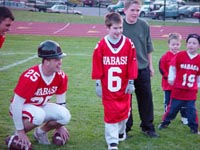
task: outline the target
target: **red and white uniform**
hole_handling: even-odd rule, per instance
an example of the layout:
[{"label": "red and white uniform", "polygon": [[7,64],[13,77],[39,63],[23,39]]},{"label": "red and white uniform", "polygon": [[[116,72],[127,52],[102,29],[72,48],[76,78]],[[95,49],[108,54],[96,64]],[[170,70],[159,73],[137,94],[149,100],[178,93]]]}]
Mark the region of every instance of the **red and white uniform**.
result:
[{"label": "red and white uniform", "polygon": [[52,120],[54,120],[59,123],[64,125],[68,123],[71,117],[70,112],[64,107],[60,105],[53,103],[48,102],[52,96],[56,94],[56,103],[65,103],[65,94],[67,90],[68,77],[64,72],[60,71],[61,72],[56,72],[49,78],[44,76],[42,72],[42,65],[38,65],[30,68],[22,73],[16,86],[14,90],[14,94],[10,107],[10,112],[13,118],[16,129],[20,130],[24,129],[23,120],[22,118],[26,118],[35,125],[40,125],[45,122]]},{"label": "red and white uniform", "polygon": [[25,99],[25,104],[29,103],[37,106],[41,106],[48,102],[53,95],[56,94],[62,94],[66,92],[67,88],[67,83],[68,79],[66,74],[63,71],[54,73],[52,80],[48,82],[44,80],[43,79],[41,72],[39,69],[39,65],[38,65],[30,68],[24,72],[22,74],[15,89],[14,90],[15,93]]},{"label": "red and white uniform", "polygon": [[196,56],[192,58],[188,55],[187,51],[181,51],[183,52],[179,52],[172,61],[172,62],[171,66],[173,67],[174,66],[176,70],[176,73],[173,88],[171,95],[171,97],[180,100],[195,100],[197,99],[198,85],[198,77],[200,74],[200,55],[196,55]]},{"label": "red and white uniform", "polygon": [[119,122],[128,118],[128,114],[130,109],[130,98],[131,98],[130,94],[125,94],[125,90],[128,83],[128,80],[132,80],[136,78],[138,69],[137,67],[136,52],[135,47],[131,40],[122,35],[122,39],[120,45],[116,49],[112,47],[110,43],[106,37],[99,41],[99,42],[94,50],[93,56],[92,73],[92,79],[101,80],[102,88],[102,101],[104,108],[104,121],[107,123],[115,123]]},{"label": "red and white uniform", "polygon": [[0,47],[1,49],[5,40],[5,36],[4,35],[0,35]]},{"label": "red and white uniform", "polygon": [[162,76],[162,83],[161,83],[163,91],[164,90],[171,90],[172,88],[172,87],[168,82],[167,78],[168,78],[170,63],[177,53],[176,54],[172,52],[169,50],[161,57],[159,64],[159,68],[162,73],[161,72]]}]

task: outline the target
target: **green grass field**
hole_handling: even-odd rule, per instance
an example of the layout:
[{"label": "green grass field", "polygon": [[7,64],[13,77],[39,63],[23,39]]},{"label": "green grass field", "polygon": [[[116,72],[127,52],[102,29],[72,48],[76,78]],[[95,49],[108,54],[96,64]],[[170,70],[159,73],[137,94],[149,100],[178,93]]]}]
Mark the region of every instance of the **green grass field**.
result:
[{"label": "green grass field", "polygon": [[[15,63],[33,56],[36,54],[37,47],[40,42],[44,40],[49,39],[59,42],[64,52],[65,52],[69,55],[63,59],[63,70],[69,75],[69,89],[67,93],[67,105],[72,115],[71,121],[67,127],[70,132],[70,140],[64,147],[57,147],[53,145],[47,146],[40,145],[35,142],[32,136],[32,131],[28,134],[34,146],[34,150],[89,150],[106,150],[107,148],[104,138],[103,107],[102,109],[101,101],[95,94],[95,83],[91,79],[90,75],[91,69],[91,58],[92,52],[99,38],[50,37],[40,36],[12,35],[8,35],[6,42],[3,48],[0,52],[0,64],[1,68],[4,66]],[[168,129],[162,131],[158,131],[160,138],[156,139],[146,138],[140,131],[139,125],[140,121],[137,108],[137,104],[134,97],[133,102],[133,109],[134,123],[133,130],[129,133],[130,138],[120,144],[118,149],[125,150],[168,150],[169,148],[175,150],[195,150],[199,149],[200,143],[200,136],[191,134],[189,128],[181,124],[179,114],[177,117],[172,123]],[[4,138],[8,135],[14,133],[14,126],[8,113],[9,101],[13,94],[13,89],[15,86],[22,71],[33,65],[40,63],[40,58],[36,58],[29,61],[2,71],[0,71],[0,83],[1,87],[0,94],[0,126],[1,124],[0,133],[0,149],[5,150]],[[155,51],[153,54],[153,59],[155,71],[155,75],[152,79],[152,88],[154,100],[154,108],[155,120],[154,122],[156,127],[160,123],[163,111],[163,93],[160,86],[160,82],[161,78],[159,73],[157,64],[160,57],[165,51],[167,47],[165,40],[153,40]],[[200,104],[197,100],[197,107],[200,108]]]},{"label": "green grass field", "polygon": [[[62,37],[33,36],[31,35],[8,35],[4,47],[0,51],[0,127],[0,150],[5,150],[7,149],[4,143],[5,136],[12,134],[14,131],[14,126],[8,112],[11,97],[13,96],[13,89],[15,86],[21,73],[30,66],[41,63],[41,59],[37,58],[31,59],[28,61],[20,64],[13,67],[11,66],[4,70],[2,68],[15,63],[20,62],[36,55],[39,43],[47,39],[50,39],[59,42],[64,52],[65,52],[69,55],[63,59],[63,70],[69,75],[69,89],[67,93],[67,105],[72,115],[71,121],[67,126],[70,133],[70,140],[64,147],[57,147],[53,145],[45,146],[36,143],[32,136],[32,131],[28,134],[35,150],[106,150],[107,148],[104,138],[103,108],[101,103],[101,99],[98,98],[95,93],[95,82],[91,80],[91,59],[93,50],[99,38]],[[176,150],[198,150],[200,146],[200,136],[191,134],[189,128],[181,124],[180,119],[180,114],[172,123],[167,130],[157,131],[161,138],[153,139],[145,137],[141,132],[139,127],[140,121],[138,113],[136,100],[133,97],[133,108],[134,124],[133,129],[130,133],[128,139],[119,145],[119,150],[169,150],[167,149]],[[166,40],[153,40],[155,51],[153,54],[153,60],[155,72],[155,75],[152,79],[152,86],[155,118],[154,122],[156,129],[161,120],[163,112],[163,93],[160,85],[161,77],[158,71],[158,61],[161,55],[168,49]],[[20,16],[17,11],[15,12],[16,20],[20,20],[19,17],[27,21],[29,13]],[[197,108],[200,109],[200,101],[199,103],[200,96],[198,96],[197,104]],[[34,19],[39,21],[38,16],[35,16]],[[63,20],[61,19],[54,16],[57,20]],[[185,44],[183,40],[183,50]],[[48,137],[51,138],[51,132]],[[58,13],[54,15],[58,17]],[[73,17],[71,21],[75,21]],[[44,18],[44,16],[39,16]],[[89,20],[92,19],[88,17]]]}]

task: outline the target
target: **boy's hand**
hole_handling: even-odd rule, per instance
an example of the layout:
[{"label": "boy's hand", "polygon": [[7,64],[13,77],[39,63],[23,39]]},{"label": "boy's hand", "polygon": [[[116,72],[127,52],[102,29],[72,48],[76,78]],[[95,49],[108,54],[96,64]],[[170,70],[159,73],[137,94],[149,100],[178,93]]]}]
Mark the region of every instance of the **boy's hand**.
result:
[{"label": "boy's hand", "polygon": [[127,88],[126,86],[125,94],[132,94],[135,90],[134,84],[134,80],[129,80],[128,83]]},{"label": "boy's hand", "polygon": [[96,92],[97,96],[101,98],[102,96],[102,90],[101,81],[100,80],[96,80]]}]

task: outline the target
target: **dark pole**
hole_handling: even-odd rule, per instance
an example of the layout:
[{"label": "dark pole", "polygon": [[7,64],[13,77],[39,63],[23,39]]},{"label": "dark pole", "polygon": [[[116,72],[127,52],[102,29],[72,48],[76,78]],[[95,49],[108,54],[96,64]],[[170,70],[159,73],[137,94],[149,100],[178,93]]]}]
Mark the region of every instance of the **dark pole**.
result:
[{"label": "dark pole", "polygon": [[100,10],[101,2],[102,1],[98,0],[99,1],[98,6],[99,4],[99,17],[100,15]]},{"label": "dark pole", "polygon": [[177,1],[177,23],[179,19],[179,3]]},{"label": "dark pole", "polygon": [[[68,5],[68,0],[66,1],[67,11],[67,15],[68,13],[68,8],[69,10]],[[74,9],[74,8],[73,7],[73,9]]]},{"label": "dark pole", "polygon": [[[200,2],[199,4],[199,14],[200,12]],[[199,24],[200,22],[200,16],[199,18]]]},{"label": "dark pole", "polygon": [[166,7],[166,0],[164,0],[164,12],[163,17],[163,21],[165,21],[165,17]]}]

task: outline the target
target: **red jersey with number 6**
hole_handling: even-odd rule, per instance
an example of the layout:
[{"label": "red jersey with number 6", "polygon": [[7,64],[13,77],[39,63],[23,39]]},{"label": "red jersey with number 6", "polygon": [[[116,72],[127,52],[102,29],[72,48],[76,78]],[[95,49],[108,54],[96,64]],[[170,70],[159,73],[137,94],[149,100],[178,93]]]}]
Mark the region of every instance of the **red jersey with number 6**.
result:
[{"label": "red jersey with number 6", "polygon": [[30,68],[29,69],[22,73],[14,91],[15,93],[25,99],[25,103],[29,103],[33,104],[37,106],[41,106],[43,105],[50,100],[51,97],[55,94],[62,94],[67,91],[67,86],[68,78],[66,74],[62,71],[54,73],[52,78],[49,82],[45,81],[42,74],[41,73],[41,65],[37,65]]},{"label": "red jersey with number 6", "polygon": [[195,56],[194,58],[190,58],[187,52],[188,51],[182,51],[178,53],[172,61],[172,66],[175,66],[176,70],[176,76],[173,87],[171,95],[171,97],[176,99],[183,100],[196,100],[197,96],[198,89],[197,82],[197,76],[199,76],[200,74],[200,55]]},{"label": "red jersey with number 6", "polygon": [[114,123],[119,122],[127,118],[128,118],[128,114],[130,107],[130,94],[125,94],[125,90],[128,83],[128,80],[132,80],[136,78],[138,72],[136,56],[136,51],[134,45],[131,40],[122,35],[121,41],[117,49],[113,47],[106,37],[99,41],[99,42],[94,50],[93,54],[92,73],[92,79],[100,79],[102,84],[102,101],[104,108],[104,121],[108,123]]}]

